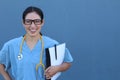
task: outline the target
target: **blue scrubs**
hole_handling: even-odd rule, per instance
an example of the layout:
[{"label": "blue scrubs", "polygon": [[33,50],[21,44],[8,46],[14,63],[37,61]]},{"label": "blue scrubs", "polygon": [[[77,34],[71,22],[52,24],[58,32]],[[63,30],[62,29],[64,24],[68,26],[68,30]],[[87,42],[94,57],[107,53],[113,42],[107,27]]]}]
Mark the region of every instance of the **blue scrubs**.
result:
[{"label": "blue scrubs", "polygon": [[[20,45],[22,41],[23,37],[21,35],[21,37],[13,39],[4,44],[4,45],[1,51],[0,52],[0,64],[4,64],[5,66],[5,70],[10,71],[10,75],[11,75],[13,79],[11,80],[37,80],[36,78],[37,76],[38,80],[45,80],[44,76],[44,72],[42,67],[41,66],[38,70],[38,74],[36,70],[36,65],[39,63],[40,59],[41,46],[41,41],[39,40],[36,44],[32,50],[30,50],[30,49],[26,43],[26,41],[24,41],[24,43],[22,47],[22,52],[23,58],[20,60],[18,60],[18,56],[20,49]],[[60,44],[58,42],[46,36],[42,36],[44,42],[44,51],[45,49],[53,46],[56,44]],[[73,60],[73,59],[68,49],[66,47],[64,62],[72,62]],[[44,53],[43,58],[43,62],[45,66],[46,64],[45,60],[46,60],[45,54],[45,50]]]}]

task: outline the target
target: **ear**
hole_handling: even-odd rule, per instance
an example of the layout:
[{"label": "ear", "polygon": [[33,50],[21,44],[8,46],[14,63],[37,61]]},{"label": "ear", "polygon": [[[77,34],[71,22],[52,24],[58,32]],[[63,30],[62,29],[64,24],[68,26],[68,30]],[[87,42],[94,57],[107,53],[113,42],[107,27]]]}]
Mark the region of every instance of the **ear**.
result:
[{"label": "ear", "polygon": [[45,25],[44,24],[44,20],[43,18],[41,26]]},{"label": "ear", "polygon": [[23,25],[24,28],[25,26],[24,21],[22,19],[21,21]]}]

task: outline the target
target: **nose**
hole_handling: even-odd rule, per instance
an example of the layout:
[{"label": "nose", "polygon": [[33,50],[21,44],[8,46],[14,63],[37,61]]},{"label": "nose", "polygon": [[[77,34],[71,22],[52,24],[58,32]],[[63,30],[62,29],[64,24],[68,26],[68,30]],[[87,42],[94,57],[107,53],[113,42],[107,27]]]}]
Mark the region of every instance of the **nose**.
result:
[{"label": "nose", "polygon": [[35,27],[36,26],[33,21],[31,24],[31,27]]}]

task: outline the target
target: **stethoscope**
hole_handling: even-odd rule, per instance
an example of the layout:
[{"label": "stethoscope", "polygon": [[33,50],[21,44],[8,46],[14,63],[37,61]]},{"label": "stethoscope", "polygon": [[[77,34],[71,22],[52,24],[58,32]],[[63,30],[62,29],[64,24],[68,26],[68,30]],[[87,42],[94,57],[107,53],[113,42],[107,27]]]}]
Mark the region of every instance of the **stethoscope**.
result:
[{"label": "stethoscope", "polygon": [[[40,38],[42,49],[40,53],[40,60],[38,64],[36,66],[37,76],[38,74],[38,68],[41,66],[45,72],[45,66],[42,61],[43,56],[44,52],[44,43],[42,37],[42,35],[40,35]],[[20,48],[18,56],[18,60],[22,60],[23,58],[22,49],[24,42],[24,41],[26,37],[27,36],[23,36],[22,43],[21,41]]]}]

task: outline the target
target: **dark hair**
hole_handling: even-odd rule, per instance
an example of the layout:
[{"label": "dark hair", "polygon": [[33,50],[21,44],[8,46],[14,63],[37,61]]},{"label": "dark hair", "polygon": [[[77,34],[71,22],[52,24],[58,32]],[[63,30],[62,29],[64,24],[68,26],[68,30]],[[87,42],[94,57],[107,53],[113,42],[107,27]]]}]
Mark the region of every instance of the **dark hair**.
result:
[{"label": "dark hair", "polygon": [[23,21],[24,21],[27,14],[32,12],[36,12],[41,18],[41,22],[42,21],[44,17],[43,13],[41,9],[33,6],[29,6],[31,7],[26,8],[24,12],[23,11],[23,16],[22,17]]}]

